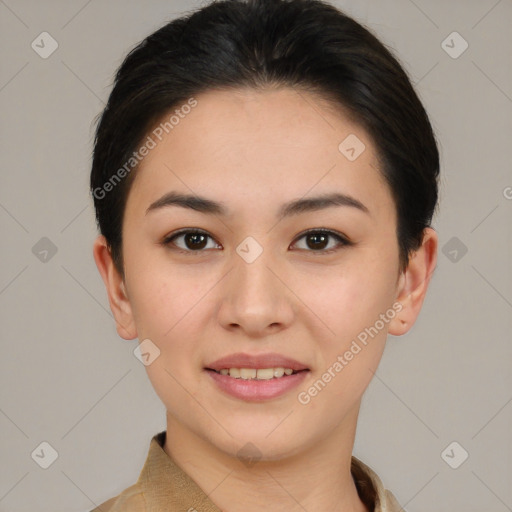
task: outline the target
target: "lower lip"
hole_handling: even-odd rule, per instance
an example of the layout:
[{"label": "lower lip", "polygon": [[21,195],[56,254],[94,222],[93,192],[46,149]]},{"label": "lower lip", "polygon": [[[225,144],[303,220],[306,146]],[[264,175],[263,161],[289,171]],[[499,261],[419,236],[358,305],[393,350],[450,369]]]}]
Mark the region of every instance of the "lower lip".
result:
[{"label": "lower lip", "polygon": [[223,391],[231,396],[248,401],[260,401],[274,398],[282,395],[299,385],[305,378],[309,371],[301,371],[295,374],[288,375],[278,378],[274,378],[267,380],[247,380],[223,375],[212,370],[206,370],[218,387]]}]

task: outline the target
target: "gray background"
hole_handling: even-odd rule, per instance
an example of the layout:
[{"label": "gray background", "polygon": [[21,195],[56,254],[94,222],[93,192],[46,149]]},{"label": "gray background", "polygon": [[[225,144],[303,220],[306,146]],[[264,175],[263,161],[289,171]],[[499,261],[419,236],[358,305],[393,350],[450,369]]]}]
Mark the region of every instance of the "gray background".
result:
[{"label": "gray background", "polygon": [[[165,429],[165,411],[146,377],[145,368],[133,354],[137,341],[126,342],[117,335],[104,287],[91,254],[96,231],[88,185],[93,121],[107,99],[113,74],[129,48],[169,19],[200,4],[182,1],[58,1],[0,0],[2,63],[0,75],[2,162],[0,201],[2,264],[0,268],[1,382],[0,511],[87,511],[137,481],[152,434]],[[508,0],[451,1],[439,0],[346,1],[332,2],[370,28],[397,53],[423,100],[439,139],[442,162],[441,208],[433,223],[440,236],[439,260],[421,316],[409,335],[389,338],[383,360],[363,400],[354,454],[371,466],[409,512],[432,511],[503,512],[512,510],[512,344],[512,188],[510,149],[512,138],[512,2]],[[42,31],[48,31],[60,46],[45,60],[30,45]],[[45,440],[58,452],[58,458],[43,470],[30,455]],[[450,57],[441,43],[456,30],[470,46],[457,58]],[[469,458],[455,470],[444,461],[460,461],[462,447],[449,452],[450,460],[440,454],[455,440],[469,453]],[[461,40],[448,41],[454,52],[461,49]],[[50,246],[46,236],[58,251],[54,254],[41,252]]]}]

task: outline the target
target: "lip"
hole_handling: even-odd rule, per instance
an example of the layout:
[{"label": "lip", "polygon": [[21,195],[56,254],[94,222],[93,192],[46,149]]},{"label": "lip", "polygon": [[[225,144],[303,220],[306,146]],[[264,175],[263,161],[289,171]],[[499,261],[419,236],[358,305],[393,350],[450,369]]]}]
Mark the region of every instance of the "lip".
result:
[{"label": "lip", "polygon": [[251,402],[259,402],[281,396],[293,389],[303,382],[309,372],[308,370],[300,371],[297,373],[267,380],[247,380],[239,378],[233,378],[227,375],[223,375],[214,371],[206,368],[205,371],[210,377],[215,385],[224,393],[235,398]]},{"label": "lip", "polygon": [[223,357],[205,365],[206,370],[210,369],[217,371],[228,368],[246,368],[255,369],[274,368],[278,367],[289,368],[296,371],[310,370],[306,365],[296,360],[277,353],[255,354],[239,353],[235,353],[230,355]]}]

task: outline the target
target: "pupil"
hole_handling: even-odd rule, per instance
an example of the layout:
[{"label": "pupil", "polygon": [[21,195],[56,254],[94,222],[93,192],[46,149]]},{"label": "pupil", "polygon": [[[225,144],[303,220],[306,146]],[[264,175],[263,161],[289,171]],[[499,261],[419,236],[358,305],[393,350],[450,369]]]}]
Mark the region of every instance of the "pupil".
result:
[{"label": "pupil", "polygon": [[[202,234],[192,233],[190,233],[185,236],[187,246],[190,248],[202,249],[205,245],[205,241],[206,237]],[[202,239],[202,246],[201,243],[197,244],[197,242],[201,237]],[[192,241],[192,247],[189,246],[189,241]]]},{"label": "pupil", "polygon": [[[314,240],[313,241],[313,243],[312,248],[324,248],[327,237],[325,234],[310,234],[312,235],[308,235],[308,241]],[[321,247],[318,246],[317,243],[320,238],[321,240],[320,245]],[[311,246],[309,243],[308,246],[309,244],[311,248]]]}]

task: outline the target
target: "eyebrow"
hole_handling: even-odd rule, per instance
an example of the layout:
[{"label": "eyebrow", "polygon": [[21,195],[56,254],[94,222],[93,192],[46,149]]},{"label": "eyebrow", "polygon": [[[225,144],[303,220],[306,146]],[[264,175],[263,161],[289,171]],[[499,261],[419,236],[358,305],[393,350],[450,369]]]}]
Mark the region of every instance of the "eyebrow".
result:
[{"label": "eyebrow", "polygon": [[[369,210],[365,205],[355,198],[349,195],[340,193],[333,193],[307,198],[303,198],[291,201],[282,205],[277,214],[278,219],[282,219],[288,217],[308,212],[317,211],[333,207],[343,206],[355,208],[365,213],[369,214]],[[201,196],[184,194],[171,191],[152,203],[146,210],[146,214],[153,211],[172,206],[176,206],[197,211],[205,214],[214,215],[227,216],[229,211],[224,204]]]}]

